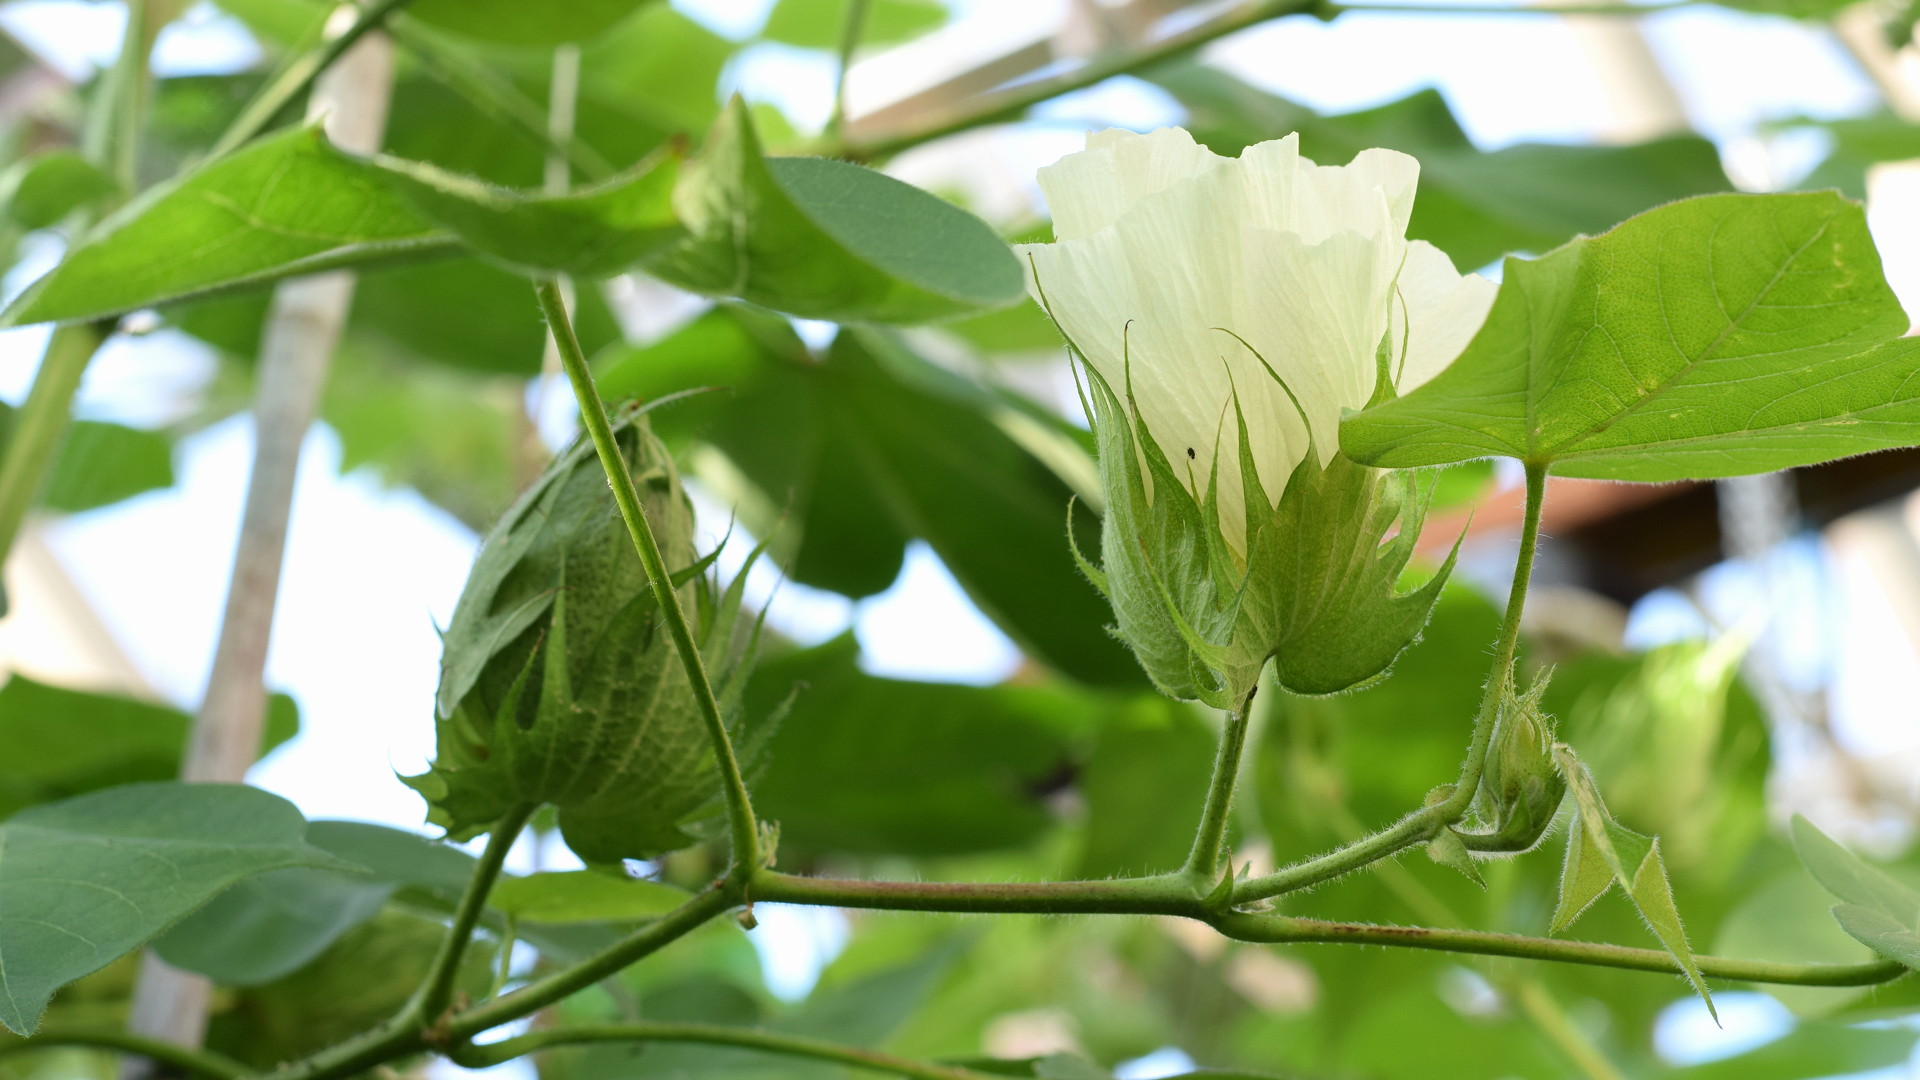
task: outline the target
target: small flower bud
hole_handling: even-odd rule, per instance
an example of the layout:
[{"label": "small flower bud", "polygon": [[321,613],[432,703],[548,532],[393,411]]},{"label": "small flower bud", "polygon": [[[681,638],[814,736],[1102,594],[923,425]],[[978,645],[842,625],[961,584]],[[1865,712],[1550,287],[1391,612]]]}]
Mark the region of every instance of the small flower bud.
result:
[{"label": "small flower bud", "polygon": [[1496,724],[1485,763],[1479,792],[1482,816],[1490,820],[1502,848],[1518,851],[1532,846],[1547,830],[1568,787],[1553,759],[1553,722],[1539,706],[1552,672],[1542,673],[1524,694],[1515,694],[1510,686],[1499,695]]}]

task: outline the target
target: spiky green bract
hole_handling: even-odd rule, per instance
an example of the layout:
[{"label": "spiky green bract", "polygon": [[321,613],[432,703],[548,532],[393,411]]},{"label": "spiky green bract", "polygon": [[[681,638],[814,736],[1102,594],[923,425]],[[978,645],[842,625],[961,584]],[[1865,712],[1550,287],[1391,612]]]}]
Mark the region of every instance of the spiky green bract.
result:
[{"label": "spiky green bract", "polygon": [[1279,683],[1297,694],[1331,694],[1358,687],[1382,675],[1423,628],[1453,563],[1452,555],[1428,583],[1404,594],[1398,587],[1423,521],[1426,493],[1413,475],[1365,468],[1336,453],[1324,467],[1312,452],[1296,468],[1277,501],[1271,501],[1255,470],[1244,417],[1234,414],[1247,519],[1243,558],[1225,538],[1216,501],[1219,477],[1180,476],[1146,429],[1130,394],[1125,404],[1098,372],[1085,365],[1106,508],[1100,567],[1082,567],[1114,606],[1119,634],[1163,693],[1230,709],[1244,701],[1270,659]]},{"label": "spiky green bract", "polygon": [[[488,534],[443,640],[442,676],[437,701],[437,755],[429,772],[406,780],[430,801],[430,819],[459,839],[478,834],[518,803],[552,803],[568,846],[592,862],[647,857],[685,846],[719,816],[719,789],[712,752],[697,704],[592,446],[584,438],[561,456]],[[696,616],[696,635],[740,754],[752,760],[770,725],[743,730],[741,701],[758,628],[739,619],[744,572],[722,592],[707,576],[693,544],[693,514],[672,462],[641,414],[618,419],[614,430],[685,604]]]}]

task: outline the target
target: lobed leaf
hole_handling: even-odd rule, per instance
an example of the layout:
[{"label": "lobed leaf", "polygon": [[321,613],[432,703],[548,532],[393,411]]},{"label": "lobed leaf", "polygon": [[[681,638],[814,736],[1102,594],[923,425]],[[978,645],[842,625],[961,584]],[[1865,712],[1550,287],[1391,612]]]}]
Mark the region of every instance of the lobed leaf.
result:
[{"label": "lobed leaf", "polygon": [[1578,239],[1536,261],[1511,260],[1487,322],[1451,368],[1406,396],[1345,418],[1341,445],[1355,459],[1385,468],[1443,464],[1492,455],[1512,456],[1570,476],[1655,482],[1764,472],[1920,442],[1920,342],[1896,339],[1909,324],[1884,277],[1860,206],[1832,193],[1704,196],[1649,211],[1598,237]]}]

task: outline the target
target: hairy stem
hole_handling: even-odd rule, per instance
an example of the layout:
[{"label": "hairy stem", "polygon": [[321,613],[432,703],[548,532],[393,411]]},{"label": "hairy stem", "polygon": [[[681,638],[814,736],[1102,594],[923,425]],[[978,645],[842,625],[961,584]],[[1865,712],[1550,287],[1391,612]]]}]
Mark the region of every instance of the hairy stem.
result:
[{"label": "hairy stem", "polygon": [[1233,901],[1241,904],[1307,888],[1341,876],[1427,840],[1464,817],[1473,800],[1485,764],[1500,699],[1510,686],[1524,607],[1537,550],[1546,475],[1545,466],[1528,463],[1526,478],[1526,507],[1509,600],[1495,646],[1494,659],[1478,710],[1459,779],[1448,799],[1413,812],[1387,828],[1315,858],[1242,883],[1234,889]]},{"label": "hairy stem", "polygon": [[1204,889],[1212,886],[1218,877],[1225,839],[1247,731],[1253,691],[1249,690],[1248,694],[1227,716],[1218,747],[1208,794],[1193,845],[1185,865],[1185,873]]},{"label": "hairy stem", "polygon": [[246,1065],[217,1053],[184,1047],[171,1043],[114,1030],[84,1031],[68,1031],[51,1029],[41,1031],[28,1040],[0,1045],[0,1059],[61,1047],[71,1047],[110,1050],[146,1058],[155,1063],[190,1074],[221,1080],[237,1080],[253,1072]]},{"label": "hairy stem", "polygon": [[966,883],[861,881],[802,877],[762,869],[749,880],[749,893],[759,901],[874,909],[977,913],[1094,914],[1164,914],[1201,918],[1205,914],[1188,878],[1180,873],[1147,878],[1060,882],[985,884]]},{"label": "hairy stem", "polygon": [[[1338,922],[1263,914],[1235,913],[1217,919],[1216,926],[1229,937],[1248,942],[1278,944],[1326,943],[1375,945],[1560,962],[1674,974],[1685,974],[1671,955],[1661,950],[1482,931]],[[1746,982],[1828,987],[1872,985],[1891,981],[1911,972],[1903,964],[1889,960],[1852,964],[1824,963],[1792,963],[1696,955],[1697,966],[1707,977]]]},{"label": "hairy stem", "polygon": [[535,291],[580,407],[585,426],[595,446],[619,508],[650,581],[651,590],[662,611],[703,718],[722,780],[732,843],[733,873],[744,879],[761,863],[759,829],[734,749],[686,615],[628,469],[617,444],[604,402],[600,396],[566,310],[562,289],[555,279],[538,280]]},{"label": "hairy stem", "polygon": [[536,809],[531,803],[513,808],[493,827],[486,845],[474,868],[457,906],[447,933],[415,998],[412,1010],[417,1020],[430,1025],[438,1022],[451,1002],[465,952],[510,850]]},{"label": "hairy stem", "polygon": [[813,1038],[777,1034],[753,1029],[692,1022],[642,1022],[549,1029],[482,1046],[466,1046],[451,1055],[454,1062],[468,1068],[482,1068],[500,1064],[544,1049],[559,1046],[609,1042],[676,1042],[735,1047],[829,1062],[919,1080],[985,1080],[986,1074],[963,1068],[927,1063]]},{"label": "hairy stem", "polygon": [[209,159],[224,156],[258,135],[275,116],[311,87],[314,81],[367,33],[381,26],[389,16],[407,4],[411,0],[372,0],[344,30],[304,51],[282,66],[245,107],[210,150]]}]

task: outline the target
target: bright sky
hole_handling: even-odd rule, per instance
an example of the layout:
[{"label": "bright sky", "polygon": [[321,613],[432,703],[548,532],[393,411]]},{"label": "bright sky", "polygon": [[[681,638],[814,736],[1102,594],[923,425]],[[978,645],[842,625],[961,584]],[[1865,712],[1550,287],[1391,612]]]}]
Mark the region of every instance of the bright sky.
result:
[{"label": "bright sky", "polygon": [[[392,774],[420,771],[430,753],[438,645],[433,626],[447,622],[477,541],[467,529],[410,492],[387,490],[366,473],[338,476],[338,440],[322,428],[306,444],[268,681],[300,699],[306,732],[255,770],[254,781],[294,800],[311,817],[350,817],[421,828],[422,805]],[[1442,88],[1476,141],[1489,148],[1522,140],[1582,140],[1609,126],[1607,98],[1566,24],[1544,17],[1374,16],[1288,20],[1243,33],[1209,48],[1207,57],[1270,89],[1327,111],[1368,107],[1429,85]],[[52,544],[136,662],[165,696],[187,708],[197,702],[212,655],[250,455],[249,423],[234,418],[180,443],[177,487],[56,524]],[[1705,9],[1650,18],[1646,31],[1700,130],[1719,140],[1737,179],[1756,187],[1790,177],[1820,156],[1819,140],[1760,138],[1757,124],[1794,115],[1845,116],[1874,106],[1873,89],[1826,34],[1793,24]],[[1005,677],[1019,659],[1011,643],[975,612],[930,551],[916,546],[894,588],[862,605],[756,576],[755,599],[772,598],[772,624],[803,641],[820,641],[851,625],[860,635],[870,670],[907,677],[989,682]],[[997,181],[1003,199],[1033,199],[1032,170],[1076,148],[1085,127],[1179,123],[1180,108],[1152,86],[1123,78],[1046,107],[1043,124],[968,142],[966,169]],[[92,369],[79,401],[82,414],[140,424],[165,422],[212,368],[202,348],[176,334],[117,344]],[[959,0],[956,26],[939,40],[858,66],[851,84],[855,111],[913,86],[934,60],[979,55],[1044,32],[1060,20],[1065,0]],[[66,0],[16,0],[0,8],[0,22],[74,76],[111,59],[122,17],[118,6]],[[831,98],[832,64],[820,53],[760,45],[737,59],[729,79],[752,97],[778,102],[804,127],[823,122]],[[162,36],[155,67],[164,74],[238,70],[260,54],[240,26],[203,5]],[[1854,665],[1840,720],[1879,749],[1920,745],[1920,723],[1886,723],[1886,704],[1911,699],[1914,656],[1891,654],[1892,674]],[[1857,582],[1842,601],[1809,604],[1808,641],[1832,643],[1825,658],[1855,656],[1903,640],[1891,615],[1857,599],[1874,590]],[[769,952],[770,974],[786,992],[803,992],[843,931],[766,914],[768,923],[792,922],[792,948]],[[0,398],[19,402],[29,384],[44,332],[0,332]],[[746,37],[763,19],[769,0],[674,0],[676,6],[724,33]],[[1663,1026],[1678,1058],[1730,1051],[1739,1023],[1718,1043],[1683,1008]],[[1699,628],[1657,600],[1636,614],[1635,637],[1650,643]],[[1133,1077],[1161,1076],[1179,1060],[1138,1062]],[[1814,580],[1828,581],[1818,550],[1809,545],[1803,560]],[[1911,218],[1876,221],[1886,235],[1914,235]],[[708,525],[724,528],[725,508],[712,507]],[[908,160],[906,171],[951,165]]]}]

